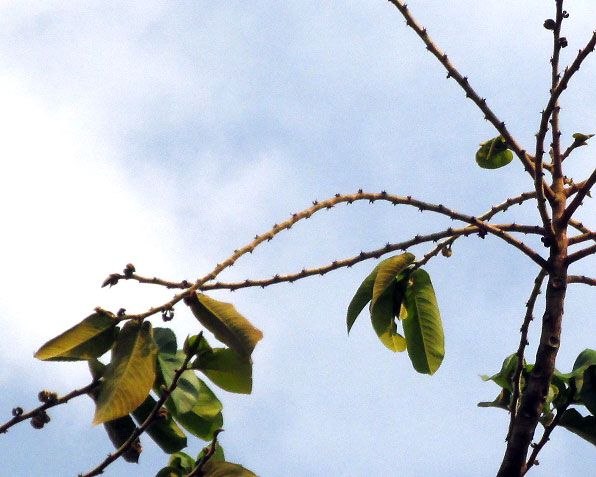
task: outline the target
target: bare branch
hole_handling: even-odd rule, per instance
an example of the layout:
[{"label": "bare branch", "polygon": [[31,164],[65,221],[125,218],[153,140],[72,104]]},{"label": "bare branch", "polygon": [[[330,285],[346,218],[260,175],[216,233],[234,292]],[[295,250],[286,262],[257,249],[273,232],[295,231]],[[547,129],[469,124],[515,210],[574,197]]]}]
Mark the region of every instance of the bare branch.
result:
[{"label": "bare branch", "polygon": [[485,98],[480,97],[470,85],[467,77],[461,75],[448,59],[447,54],[443,53],[433,42],[427,32],[427,30],[418,24],[409,11],[407,5],[400,0],[389,0],[399,11],[405,19],[407,26],[414,30],[426,45],[427,50],[431,52],[439,61],[447,71],[447,77],[452,78],[458,83],[465,92],[467,97],[471,99],[484,114],[484,118],[490,122],[505,140],[509,148],[513,150],[524,166],[525,170],[528,171],[533,178],[535,170],[529,156],[526,152],[516,141],[506,128],[505,123],[500,120],[488,106]]},{"label": "bare branch", "polygon": [[569,254],[567,258],[565,264],[569,265],[585,257],[593,254],[596,253],[596,244],[591,246],[590,246],[571,254]]},{"label": "bare branch", "polygon": [[596,182],[596,168],[585,182],[584,181],[578,189],[577,193],[570,204],[567,207],[561,219],[562,223],[566,223],[571,218],[586,196],[589,192],[592,187]]},{"label": "bare branch", "polygon": [[510,407],[510,421],[506,441],[509,441],[517,415],[519,404],[519,400],[521,393],[521,377],[523,368],[524,352],[527,345],[529,344],[527,339],[529,326],[533,318],[534,307],[545,277],[547,273],[543,268],[538,274],[535,280],[533,289],[526,304],[527,310],[520,330],[521,334],[519,345],[516,353],[517,361],[516,369],[512,379],[513,392]]},{"label": "bare branch", "polygon": [[586,284],[592,286],[596,286],[596,279],[590,277],[584,276],[570,275],[572,276],[568,276],[567,283],[579,283]]},{"label": "bare branch", "polygon": [[8,429],[18,423],[36,416],[48,409],[66,403],[73,398],[87,394],[93,390],[98,384],[97,380],[77,390],[71,392],[62,397],[49,401],[27,413],[18,413],[10,420],[0,427],[0,434],[6,433]]},{"label": "bare branch", "polygon": [[580,235],[575,236],[568,239],[568,244],[569,246],[584,242],[585,241],[592,240],[596,240],[596,232],[587,232]]}]

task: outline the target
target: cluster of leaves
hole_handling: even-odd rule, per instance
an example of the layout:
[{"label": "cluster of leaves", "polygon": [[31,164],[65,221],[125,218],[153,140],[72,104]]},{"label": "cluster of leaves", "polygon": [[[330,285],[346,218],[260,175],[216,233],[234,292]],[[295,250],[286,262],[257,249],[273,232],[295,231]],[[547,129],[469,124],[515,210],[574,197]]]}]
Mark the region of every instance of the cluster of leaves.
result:
[{"label": "cluster of leaves", "polygon": [[[541,424],[546,427],[554,423],[570,431],[596,446],[596,350],[586,349],[580,353],[576,359],[571,372],[563,373],[555,370],[540,420]],[[514,384],[513,382],[518,360],[517,355],[513,354],[504,359],[500,372],[492,376],[480,376],[485,381],[493,381],[503,389],[494,401],[477,403],[481,407],[493,407],[510,410]],[[521,387],[522,393],[526,386],[527,379],[534,366],[523,361],[521,378]],[[571,406],[585,407],[590,414],[584,415]]]},{"label": "cluster of leaves", "polygon": [[[373,328],[381,341],[387,348],[395,352],[407,351],[416,372],[433,375],[440,366],[444,356],[444,335],[439,311],[433,287],[428,273],[422,269],[413,267],[414,257],[410,252],[385,259],[379,263],[360,285],[349,305],[347,313],[347,327],[349,333],[355,321],[366,305],[370,303],[369,308]],[[403,335],[397,331],[397,321],[403,324]]]},{"label": "cluster of leaves", "polygon": [[[205,441],[212,440],[223,424],[222,404],[205,382],[195,372],[200,371],[216,386],[233,393],[251,394],[252,388],[252,366],[251,353],[263,334],[227,303],[220,302],[200,293],[194,293],[185,301],[201,324],[229,347],[213,348],[201,334],[186,338],[183,349],[179,349],[174,332],[168,328],[153,328],[150,322],[132,319],[119,326],[125,317],[98,310],[73,327],[44,344],[35,355],[38,359],[53,361],[88,361],[92,377],[99,384],[90,395],[97,404],[93,424],[103,424],[112,443],[118,449],[131,437],[137,428],[132,418],[142,425],[150,417],[158,403],[151,391],[159,398],[165,398],[165,409],[161,408],[157,416],[145,431],[165,453],[174,454],[187,446],[187,438],[183,430]],[[122,456],[129,462],[137,462],[142,449],[137,438]],[[221,458],[218,464],[206,464],[201,475],[218,476],[223,463]],[[111,349],[111,361],[106,365],[98,359]],[[189,462],[188,458],[175,456],[171,462]],[[183,474],[172,472],[159,475],[177,476]],[[247,471],[230,475],[255,475]]]}]

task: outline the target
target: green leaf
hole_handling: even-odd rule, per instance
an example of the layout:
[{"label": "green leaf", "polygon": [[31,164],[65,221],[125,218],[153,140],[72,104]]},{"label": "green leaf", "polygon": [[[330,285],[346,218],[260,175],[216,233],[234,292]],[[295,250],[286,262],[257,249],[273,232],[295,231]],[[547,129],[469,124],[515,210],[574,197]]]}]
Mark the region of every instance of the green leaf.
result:
[{"label": "green leaf", "polygon": [[583,416],[574,408],[565,410],[558,424],[596,446],[596,417],[592,416]]},{"label": "green leaf", "polygon": [[507,143],[501,135],[486,142],[480,144],[480,148],[476,154],[476,162],[481,168],[490,169],[495,169],[500,168],[510,163],[513,159],[513,155],[511,151],[507,149]]},{"label": "green leaf", "polygon": [[574,138],[575,142],[578,146],[583,146],[587,145],[587,140],[588,140],[595,135],[594,134],[590,134],[588,135],[580,133],[575,133],[571,136]]},{"label": "green leaf", "polygon": [[410,283],[405,292],[405,303],[407,311],[407,318],[402,322],[409,356],[415,370],[420,373],[433,375],[440,366],[444,356],[444,337],[440,315],[433,287],[428,273],[422,269],[417,269],[410,276]]},{"label": "green leaf", "polygon": [[497,384],[501,387],[511,392],[512,390],[512,379],[515,373],[517,365],[517,356],[515,353],[505,358],[502,364],[501,370],[496,374],[490,377],[483,375],[481,377],[483,381],[487,381],[491,380]]},{"label": "green leaf", "polygon": [[175,355],[177,352],[177,343],[176,336],[172,329],[160,327],[156,327],[153,331],[154,340],[158,347],[158,352],[161,353],[171,354]]},{"label": "green leaf", "polygon": [[128,321],[121,330],[112,351],[112,359],[104,374],[104,381],[99,394],[93,424],[99,424],[128,414],[141,405],[146,398],[155,380],[155,360],[156,346],[152,338],[151,322],[146,321],[141,324],[136,321]]},{"label": "green leaf", "polygon": [[117,322],[112,315],[106,313],[96,312],[83,320],[78,324],[44,344],[34,355],[37,359],[44,360],[68,361],[83,360],[87,360],[101,356],[111,348],[115,340],[118,333]]},{"label": "green leaf", "polygon": [[[188,370],[182,373],[179,379],[176,387],[168,399],[175,408],[178,413],[183,413],[188,412],[193,409],[199,397],[200,387],[200,381],[193,370]],[[167,388],[171,385],[176,371],[184,365],[185,355],[183,351],[177,351],[175,355],[161,352],[157,354],[159,369],[163,383]]]},{"label": "green leaf", "polygon": [[206,419],[193,410],[187,413],[178,415],[170,409],[170,411],[177,422],[185,428],[188,432],[201,439],[207,441],[212,441],[215,431],[222,428],[223,424],[223,417],[221,412],[213,418]]},{"label": "green leaf", "polygon": [[177,452],[171,456],[169,461],[169,465],[173,467],[184,471],[188,473],[192,471],[196,463],[196,461],[189,455],[183,452]]},{"label": "green leaf", "polygon": [[203,326],[213,333],[216,338],[239,354],[244,357],[250,357],[258,341],[262,339],[263,335],[261,331],[254,327],[247,319],[237,312],[233,305],[215,300],[201,293],[195,293],[185,299],[185,303],[189,306],[195,316]]},{"label": "green leaf", "polygon": [[199,397],[196,405],[193,409],[194,412],[206,419],[216,419],[218,414],[220,414],[223,407],[219,400],[205,382],[199,379],[200,387]]},{"label": "green leaf", "polygon": [[233,393],[250,394],[252,390],[252,365],[250,361],[242,357],[230,349],[216,348],[211,353],[207,352],[201,353],[197,359],[193,362],[193,368],[201,371],[216,385],[225,390]]},{"label": "green leaf", "polygon": [[395,320],[396,304],[398,301],[400,306],[404,294],[402,288],[395,279],[393,281],[380,297],[378,297],[374,305],[371,309],[371,319],[374,330],[381,341],[390,351],[398,352],[406,351],[406,339],[397,332],[397,326]]},{"label": "green leaf", "polygon": [[503,389],[494,401],[490,402],[480,402],[476,405],[479,407],[493,407],[508,410],[511,402],[511,393],[508,389]]},{"label": "green leaf", "polygon": [[592,414],[596,415],[596,365],[592,365],[585,370],[583,374],[583,381],[580,393],[579,394],[580,400]]},{"label": "green leaf", "polygon": [[181,470],[171,466],[167,466],[163,468],[156,474],[156,477],[183,477],[188,473]]},{"label": "green leaf", "polygon": [[[170,415],[157,418],[147,429],[146,432],[159,447],[166,453],[171,454],[179,451],[187,446],[187,439],[183,432]],[[156,401],[150,394],[141,405],[136,409],[132,413],[136,421],[141,424],[146,420],[156,405]]]},{"label": "green leaf", "polygon": [[203,467],[203,477],[257,477],[257,475],[240,465],[226,462],[212,461],[210,458]]},{"label": "green leaf", "polygon": [[415,258],[413,254],[409,253],[405,253],[394,257],[393,257],[381,263],[374,281],[372,298],[371,301],[371,309],[374,309],[376,302],[391,285],[394,284],[397,277],[401,273],[413,262]]}]

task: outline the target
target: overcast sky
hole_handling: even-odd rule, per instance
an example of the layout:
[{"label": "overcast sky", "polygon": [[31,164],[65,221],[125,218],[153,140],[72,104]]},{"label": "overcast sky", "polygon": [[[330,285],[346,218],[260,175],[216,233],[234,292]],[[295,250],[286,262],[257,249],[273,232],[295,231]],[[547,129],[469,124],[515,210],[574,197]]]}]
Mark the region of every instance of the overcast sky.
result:
[{"label": "overcast sky", "polygon": [[[356,0],[340,2],[46,1],[3,0],[0,4],[0,196],[3,227],[0,251],[0,361],[0,412],[7,421],[12,407],[35,408],[37,392],[44,388],[63,394],[90,381],[84,363],[41,363],[31,356],[43,342],[86,317],[95,306],[139,312],[168,300],[172,293],[152,286],[122,283],[111,289],[99,289],[104,278],[132,261],[140,274],[178,280],[200,278],[242,245],[317,200],[358,190],[409,195],[475,215],[533,186],[518,162],[497,171],[479,170],[473,159],[479,143],[497,135],[474,107],[388,2]],[[508,417],[504,411],[476,408],[477,401],[492,400],[500,390],[477,376],[497,372],[503,359],[517,348],[519,329],[536,272],[534,263],[495,238],[459,240],[450,259],[439,257],[426,266],[434,284],[446,334],[446,358],[433,377],[415,374],[406,354],[392,354],[378,341],[364,313],[347,337],[344,313],[355,289],[377,262],[372,261],[324,276],[266,288],[211,294],[231,303],[265,333],[254,354],[254,394],[243,397],[216,390],[224,405],[225,432],[220,438],[228,458],[263,476],[475,476],[495,474],[502,457]],[[542,26],[554,1],[410,1],[411,11],[528,151],[548,97],[551,36]],[[265,244],[220,276],[226,280],[263,278],[316,266],[450,226],[450,222],[434,215],[378,203],[343,206],[320,213]],[[92,427],[92,400],[83,397],[51,411],[52,422],[41,432],[24,423],[0,438],[3,471],[16,475],[74,476],[95,467],[112,448],[101,426]],[[588,287],[573,285],[569,290],[558,368],[568,372],[580,350],[596,347],[593,312],[596,302]],[[585,63],[562,98],[563,144],[568,145],[573,132],[596,133],[596,56]],[[532,476],[587,475],[596,465],[596,449],[563,429],[555,431]],[[561,56],[567,65],[595,28],[594,2],[575,0],[563,31],[570,44]],[[105,475],[147,476],[166,463],[168,457],[146,438],[139,466],[116,462]],[[593,169],[593,146],[582,148],[567,163],[578,181]],[[181,340],[201,328],[181,304],[172,323]],[[538,224],[539,218],[532,208],[517,207],[498,221]],[[587,201],[581,218],[594,229],[594,201]],[[529,361],[533,361],[538,330],[536,322],[530,336]],[[594,275],[594,258],[572,272]],[[193,439],[187,452],[194,456],[204,444]],[[411,250],[420,258],[430,247],[421,245]]]}]

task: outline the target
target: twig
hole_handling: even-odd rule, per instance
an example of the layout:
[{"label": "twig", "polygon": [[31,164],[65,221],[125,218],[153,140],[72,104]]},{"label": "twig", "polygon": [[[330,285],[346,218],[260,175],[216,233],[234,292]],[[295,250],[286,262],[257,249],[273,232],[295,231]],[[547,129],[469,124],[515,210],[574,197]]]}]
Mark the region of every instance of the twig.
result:
[{"label": "twig", "polygon": [[208,450],[202,458],[198,460],[195,466],[191,472],[184,477],[197,477],[202,475],[201,471],[204,466],[211,458],[214,454],[216,449],[217,442],[217,438],[219,433],[223,432],[223,429],[219,429],[213,432],[213,439],[210,446]]},{"label": "twig", "polygon": [[99,383],[95,381],[86,386],[77,390],[75,390],[55,400],[47,402],[32,411],[15,416],[0,427],[0,434],[6,433],[8,429],[18,423],[31,418],[48,409],[66,403],[71,399],[88,393],[94,389]]},{"label": "twig", "polygon": [[576,210],[581,204],[584,199],[592,187],[596,182],[596,168],[591,174],[587,180],[580,186],[575,196],[572,201],[567,207],[561,219],[562,223],[566,223],[573,215]]},{"label": "twig", "polygon": [[[551,59],[551,91],[554,91],[558,84],[560,79],[559,66],[559,62],[560,52],[562,47],[560,33],[563,20],[563,0],[556,0],[556,7],[555,26],[553,30],[553,55]],[[553,153],[553,179],[561,178],[563,175],[561,167],[562,163],[560,147],[560,139],[561,133],[559,123],[559,115],[560,107],[557,99],[554,105],[550,121],[552,130],[552,143],[551,145]]]},{"label": "twig", "polygon": [[425,44],[427,49],[435,56],[447,71],[447,78],[453,78],[461,87],[465,92],[467,97],[471,99],[484,114],[484,118],[490,122],[505,140],[509,148],[512,149],[521,161],[525,169],[534,177],[534,167],[527,153],[515,140],[506,128],[505,123],[500,120],[488,106],[485,98],[480,97],[470,85],[467,77],[461,75],[448,59],[447,54],[443,53],[433,42],[427,32],[427,30],[418,24],[409,11],[407,5],[400,0],[389,0],[399,11],[405,19],[407,26],[411,28],[422,40]]},{"label": "twig", "polygon": [[516,369],[512,379],[512,385],[513,389],[510,407],[510,420],[508,432],[505,441],[509,441],[517,415],[520,395],[521,397],[521,379],[523,367],[524,354],[525,348],[528,344],[527,336],[530,323],[533,319],[533,313],[536,301],[547,273],[543,268],[538,274],[535,280],[533,289],[526,304],[527,310],[520,330],[521,334],[519,345],[516,354],[517,360]]},{"label": "twig", "polygon": [[171,383],[167,389],[163,389],[160,397],[157,401],[152,411],[143,423],[137,427],[127,440],[113,453],[108,455],[106,459],[101,463],[97,467],[85,474],[79,474],[79,477],[91,477],[102,474],[104,469],[122,455],[135,441],[153,422],[157,416],[161,408],[167,399],[176,387],[181,376],[188,368],[188,364],[192,358],[202,339],[202,331],[196,339],[192,348],[188,350],[183,364],[176,370]]},{"label": "twig", "polygon": [[596,240],[596,232],[587,232],[580,235],[575,236],[568,239],[568,244],[569,246],[581,243],[585,241],[592,240]]},{"label": "twig", "polygon": [[565,402],[562,407],[557,409],[557,414],[553,420],[545,429],[540,441],[535,445],[533,445],[533,450],[526,464],[525,469],[521,475],[525,475],[532,466],[538,465],[537,456],[546,443],[550,440],[550,435],[560,421],[563,415],[573,400],[574,392],[570,392]]},{"label": "twig", "polygon": [[567,258],[565,263],[568,265],[585,257],[593,254],[596,253],[596,244],[595,244],[591,246],[590,246],[571,254],[569,254]]},{"label": "twig", "polygon": [[596,279],[594,278],[589,277],[581,275],[581,276],[574,275],[570,275],[567,279],[567,283],[579,283],[588,285],[592,286],[596,286]]}]

